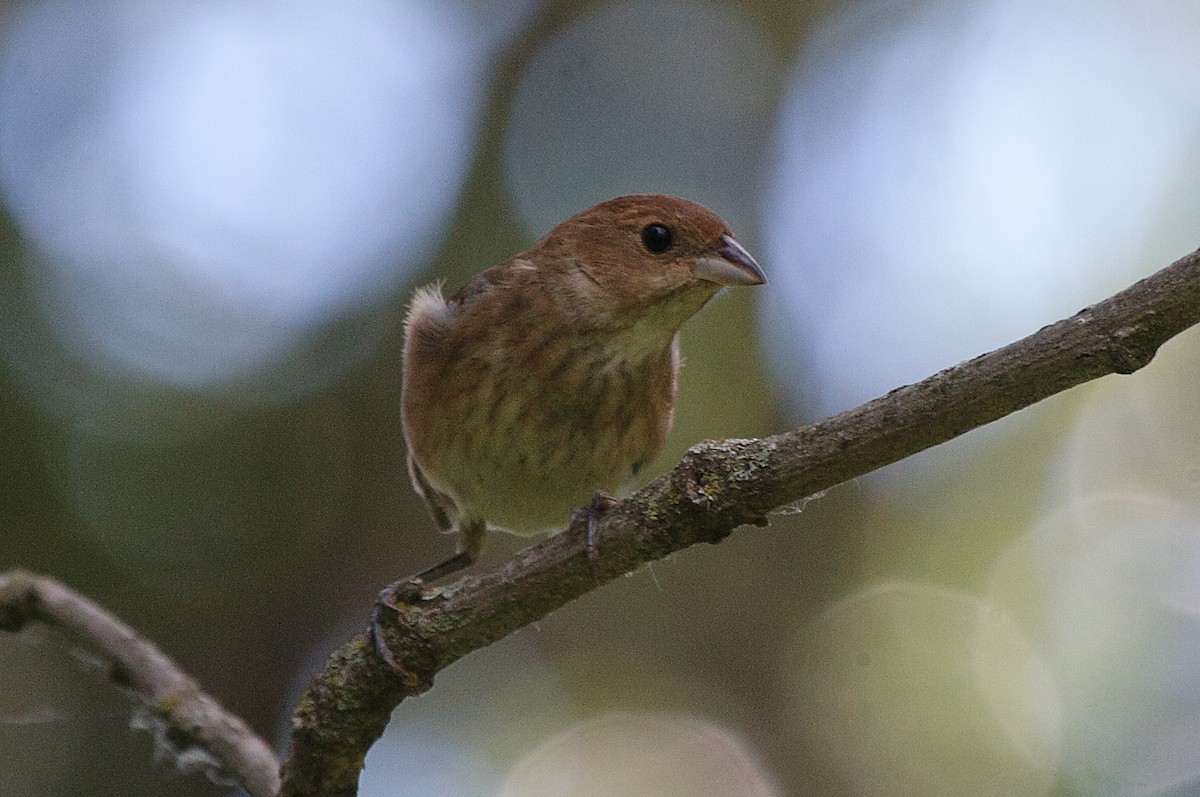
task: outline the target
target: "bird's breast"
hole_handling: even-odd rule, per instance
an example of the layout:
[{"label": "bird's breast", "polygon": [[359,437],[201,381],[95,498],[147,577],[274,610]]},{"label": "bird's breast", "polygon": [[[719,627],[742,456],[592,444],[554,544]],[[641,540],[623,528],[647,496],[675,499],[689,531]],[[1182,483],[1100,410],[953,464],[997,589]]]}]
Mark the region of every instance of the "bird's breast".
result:
[{"label": "bird's breast", "polygon": [[455,499],[463,514],[518,533],[530,533],[566,525],[571,510],[586,503],[597,490],[616,492],[633,472],[661,449],[672,420],[677,359],[673,341],[652,353],[630,353],[597,336],[560,329],[550,333],[495,334],[488,341],[449,341],[452,350],[443,351],[436,379],[413,379],[406,373],[404,403],[406,432],[411,450],[433,485]]}]

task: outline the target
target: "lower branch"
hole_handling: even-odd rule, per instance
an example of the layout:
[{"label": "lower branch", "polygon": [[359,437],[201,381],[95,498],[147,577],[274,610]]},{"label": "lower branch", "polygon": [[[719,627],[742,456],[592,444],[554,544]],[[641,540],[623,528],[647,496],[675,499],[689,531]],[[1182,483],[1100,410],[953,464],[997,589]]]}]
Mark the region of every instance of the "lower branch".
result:
[{"label": "lower branch", "polygon": [[202,753],[188,757],[194,766],[198,761],[209,776],[220,783],[238,783],[253,797],[274,797],[279,791],[279,763],[268,745],[237,717],[229,713],[153,644],[85,597],[54,580],[21,571],[11,571],[0,575],[0,630],[16,631],[33,621],[63,628],[77,637],[107,664],[109,678],[121,687],[132,691],[144,704],[155,721],[161,723],[173,747]]}]

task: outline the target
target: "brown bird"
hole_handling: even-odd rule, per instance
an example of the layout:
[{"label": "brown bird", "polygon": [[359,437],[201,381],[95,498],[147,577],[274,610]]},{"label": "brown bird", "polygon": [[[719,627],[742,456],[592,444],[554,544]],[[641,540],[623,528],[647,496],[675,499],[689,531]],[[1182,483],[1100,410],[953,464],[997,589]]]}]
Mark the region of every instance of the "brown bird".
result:
[{"label": "brown bird", "polygon": [[416,577],[431,582],[469,565],[479,556],[488,528],[526,535],[566,527],[572,511],[596,495],[617,491],[660,451],[672,422],[679,357],[676,337],[680,326],[725,286],[764,284],[765,275],[720,217],[696,203],[670,196],[649,194],[618,197],[579,213],[556,226],[532,248],[480,274],[446,300],[438,284],[417,290],[405,321],[403,419],[413,486],[425,499],[440,530],[459,532],[458,554]]}]

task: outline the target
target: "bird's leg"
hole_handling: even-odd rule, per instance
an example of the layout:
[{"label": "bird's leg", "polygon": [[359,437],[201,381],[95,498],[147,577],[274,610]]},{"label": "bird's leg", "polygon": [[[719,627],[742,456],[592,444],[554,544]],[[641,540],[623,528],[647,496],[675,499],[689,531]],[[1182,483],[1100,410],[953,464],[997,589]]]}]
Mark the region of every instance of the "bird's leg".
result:
[{"label": "bird's leg", "polygon": [[471,565],[481,553],[486,532],[486,522],[472,520],[463,524],[459,533],[459,550],[454,556],[407,579],[390,584],[381,591],[375,602],[367,632],[368,637],[376,652],[390,668],[397,672],[405,672],[387,646],[382,633],[382,621],[384,610],[400,611],[396,601],[412,602],[421,596],[421,590],[426,585],[442,579]]},{"label": "bird's leg", "polygon": [[472,519],[462,523],[458,530],[458,552],[448,559],[423,571],[411,579],[426,584],[439,580],[468,567],[476,561],[482,551],[487,527],[485,521]]},{"label": "bird's leg", "polygon": [[599,519],[621,504],[621,500],[602,491],[597,491],[590,503],[584,507],[574,510],[572,517],[572,521],[581,516],[586,519],[586,548],[589,560],[594,561],[598,555],[596,534]]}]

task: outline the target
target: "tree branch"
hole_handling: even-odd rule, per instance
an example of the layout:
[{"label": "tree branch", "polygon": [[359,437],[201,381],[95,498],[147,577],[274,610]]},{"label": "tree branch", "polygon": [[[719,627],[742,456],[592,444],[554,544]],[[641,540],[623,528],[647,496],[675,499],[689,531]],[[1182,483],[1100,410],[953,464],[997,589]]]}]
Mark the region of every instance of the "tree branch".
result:
[{"label": "tree branch", "polygon": [[936,445],[1082,383],[1110,373],[1130,374],[1148,363],[1162,343],[1200,320],[1200,252],[1196,252],[1108,299],[1025,338],[831,418],[794,431],[762,439],[707,442],[691,448],[679,465],[603,517],[597,528],[598,556],[589,558],[580,519],[566,532],[521,552],[489,572],[466,578],[424,599],[399,600],[400,611],[387,617],[386,642],[405,672],[401,676],[386,667],[361,635],[334,652],[308,689],[294,715],[291,755],[285,764],[282,794],[288,797],[347,797],[354,794],[366,751],[383,732],[395,704],[430,687],[435,674],[460,657],[516,631],[591,590],[642,565],[699,542],[717,543],[741,524],[764,525],[770,511]]},{"label": "tree branch", "polygon": [[279,764],[270,748],[242,720],[226,711],[154,645],[87,598],[52,579],[17,570],[0,574],[0,630],[17,631],[30,622],[38,621],[63,628],[77,636],[108,664],[107,675],[113,682],[140,697],[154,720],[162,725],[166,742],[177,751],[201,751],[200,755],[188,755],[187,760],[219,782],[238,782],[253,797],[273,797],[279,792]]},{"label": "tree branch", "polygon": [[[678,466],[603,516],[596,530],[598,555],[588,556],[582,518],[566,532],[521,552],[490,571],[422,597],[397,595],[399,611],[386,617],[386,641],[405,672],[399,675],[382,662],[364,636],[358,636],[333,653],[308,689],[294,715],[292,743],[280,794],[292,797],[346,797],[355,794],[364,757],[401,699],[428,689],[436,673],[455,660],[513,632],[616,577],[695,543],[717,543],[741,524],[764,525],[770,511],[943,442],[1079,384],[1110,373],[1130,374],[1148,363],[1162,343],[1200,321],[1200,252],[1196,252],[1116,295],[1021,340],[831,418],[794,431],[762,439],[710,441],[691,448]],[[276,761],[268,746],[237,718],[227,713],[157,648],[91,602],[53,580],[15,571],[0,576],[0,630],[16,630],[35,620],[74,631],[111,663],[110,678],[137,693],[166,725],[173,742],[202,749],[214,757],[216,774],[235,778],[254,797],[274,795],[280,788]]]}]

